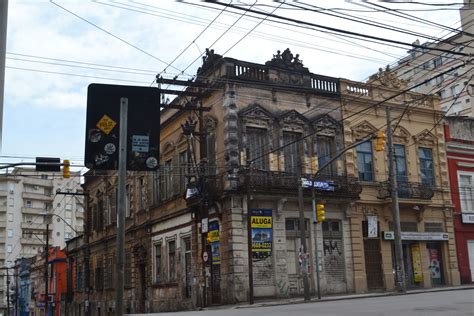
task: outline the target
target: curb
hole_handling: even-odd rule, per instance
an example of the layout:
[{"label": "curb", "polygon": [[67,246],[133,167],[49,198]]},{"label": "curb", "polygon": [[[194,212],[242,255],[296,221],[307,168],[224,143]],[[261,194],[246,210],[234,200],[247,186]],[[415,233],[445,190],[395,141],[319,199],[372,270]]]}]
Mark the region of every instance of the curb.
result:
[{"label": "curb", "polygon": [[[276,301],[256,303],[252,305],[240,305],[228,307],[226,308],[231,309],[237,309],[254,308],[276,306],[291,305],[298,304],[331,302],[335,301],[361,299],[382,297],[397,296],[412,295],[429,293],[436,292],[458,291],[461,290],[470,290],[474,289],[474,285],[466,285],[468,286],[450,287],[444,287],[428,289],[412,290],[408,291],[404,293],[396,292],[390,292],[367,294],[358,294],[343,296],[329,296],[321,299],[321,300],[313,298],[309,301],[305,301],[300,298],[295,298],[294,300],[286,301]],[[219,309],[219,307],[215,308],[203,308],[202,310],[210,310]],[[225,306],[220,306],[224,309],[226,309]]]}]

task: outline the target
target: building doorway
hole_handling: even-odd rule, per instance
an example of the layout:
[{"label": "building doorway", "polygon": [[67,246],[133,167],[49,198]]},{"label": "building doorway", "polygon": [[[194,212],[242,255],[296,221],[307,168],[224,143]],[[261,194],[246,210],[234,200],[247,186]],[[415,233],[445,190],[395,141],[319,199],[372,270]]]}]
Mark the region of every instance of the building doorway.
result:
[{"label": "building doorway", "polygon": [[431,278],[431,282],[433,286],[442,285],[444,284],[443,272],[442,259],[442,254],[441,247],[440,243],[428,243],[427,246],[429,261],[429,266]]},{"label": "building doorway", "polygon": [[469,265],[471,276],[471,282],[474,282],[474,240],[468,240],[467,243],[468,255]]},{"label": "building doorway", "polygon": [[368,290],[382,290],[384,287],[384,281],[382,267],[381,247],[379,239],[364,239],[364,251],[365,263],[367,279],[367,284]]}]

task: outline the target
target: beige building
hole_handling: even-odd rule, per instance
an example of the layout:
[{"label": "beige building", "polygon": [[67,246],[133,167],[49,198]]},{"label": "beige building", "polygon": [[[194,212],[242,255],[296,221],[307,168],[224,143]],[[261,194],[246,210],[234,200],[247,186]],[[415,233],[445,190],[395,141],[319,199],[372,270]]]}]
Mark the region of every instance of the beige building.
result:
[{"label": "beige building", "polygon": [[[472,80],[472,76],[474,69],[472,62],[466,63],[474,55],[474,46],[472,43],[472,34],[474,34],[474,25],[471,11],[474,11],[474,2],[471,0],[464,0],[464,5],[460,10],[461,29],[454,35],[437,42],[429,42],[421,44],[426,48],[415,48],[409,51],[407,56],[401,59],[398,64],[394,69],[398,74],[401,79],[409,80],[412,86],[465,63],[465,65],[436,78],[418,87],[414,91],[426,94],[438,94],[440,97],[440,108],[449,115],[474,116],[474,84]],[[463,53],[467,54],[467,56],[454,55],[452,52]],[[437,48],[446,50],[446,52],[432,50],[432,48]],[[419,40],[415,44],[421,45]]]},{"label": "beige building", "polygon": [[[386,131],[386,107],[390,107],[394,130],[394,149],[397,173],[399,204],[400,211],[406,284],[408,288],[428,288],[438,285],[456,285],[460,284],[453,227],[453,205],[451,199],[443,127],[439,122],[443,114],[440,108],[438,97],[423,96],[417,93],[407,92],[393,98],[401,90],[406,89],[406,82],[399,80],[394,73],[380,72],[365,84],[345,80],[341,80],[343,115],[347,119],[344,124],[344,138],[346,145],[365,138],[379,130]],[[363,189],[359,199],[355,204],[350,215],[355,292],[364,292],[381,289],[394,290],[394,274],[393,217],[388,182],[388,168],[387,151],[379,152],[374,151],[375,140],[369,140],[347,153],[346,158],[348,175],[358,177]],[[364,109],[371,104],[373,108],[358,115],[353,115]],[[392,99],[382,103],[387,97]]]}]

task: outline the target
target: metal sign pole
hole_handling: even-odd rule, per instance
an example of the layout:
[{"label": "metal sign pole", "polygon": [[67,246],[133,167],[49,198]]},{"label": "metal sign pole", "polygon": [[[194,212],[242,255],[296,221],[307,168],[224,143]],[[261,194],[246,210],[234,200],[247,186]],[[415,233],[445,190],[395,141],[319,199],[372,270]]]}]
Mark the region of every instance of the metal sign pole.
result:
[{"label": "metal sign pole", "polygon": [[117,278],[116,301],[116,310],[115,315],[122,316],[124,311],[123,301],[124,289],[124,269],[125,257],[124,250],[125,228],[126,193],[126,171],[127,149],[127,138],[128,98],[121,97],[120,102],[120,114],[119,147],[118,181],[117,230],[117,263],[116,270]]},{"label": "metal sign pole", "polygon": [[317,223],[318,225],[316,210],[316,194],[314,184],[315,179],[314,181],[313,179],[312,187],[311,192],[312,190],[312,204],[313,220],[315,232],[315,258],[316,262],[315,266],[317,285],[317,293],[318,299],[321,299],[320,283],[320,279],[319,260],[320,260],[318,252],[318,233],[317,231],[318,227]]}]

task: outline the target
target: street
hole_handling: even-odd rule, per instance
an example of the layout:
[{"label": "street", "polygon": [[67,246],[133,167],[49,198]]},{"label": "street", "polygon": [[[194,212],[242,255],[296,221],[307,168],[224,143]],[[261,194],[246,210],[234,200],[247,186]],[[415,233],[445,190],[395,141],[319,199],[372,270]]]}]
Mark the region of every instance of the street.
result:
[{"label": "street", "polygon": [[230,305],[228,309],[222,309],[188,312],[166,313],[171,316],[200,315],[212,316],[217,315],[234,316],[258,314],[260,316],[273,315],[271,316],[284,315],[303,316],[307,315],[316,316],[330,316],[334,315],[343,316],[382,316],[427,315],[432,316],[441,315],[445,316],[456,315],[474,315],[474,290],[461,290],[457,291],[434,292],[406,295],[343,300],[322,302],[250,308],[234,308]]}]

